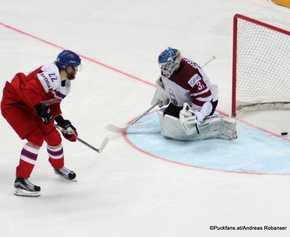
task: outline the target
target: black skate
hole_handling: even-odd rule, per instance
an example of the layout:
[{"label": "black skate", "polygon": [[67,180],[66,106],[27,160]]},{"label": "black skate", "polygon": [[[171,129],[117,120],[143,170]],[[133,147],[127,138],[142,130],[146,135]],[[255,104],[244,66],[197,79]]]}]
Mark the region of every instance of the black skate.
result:
[{"label": "black skate", "polygon": [[18,196],[35,197],[41,196],[40,195],[41,188],[40,187],[33,184],[26,178],[17,177],[17,175],[14,184],[15,189],[14,194]]},{"label": "black skate", "polygon": [[74,180],[76,176],[76,174],[72,171],[65,167],[63,167],[59,169],[54,169],[55,174],[56,174],[62,178],[64,178],[64,179],[72,181],[72,180],[77,181],[75,180]]}]

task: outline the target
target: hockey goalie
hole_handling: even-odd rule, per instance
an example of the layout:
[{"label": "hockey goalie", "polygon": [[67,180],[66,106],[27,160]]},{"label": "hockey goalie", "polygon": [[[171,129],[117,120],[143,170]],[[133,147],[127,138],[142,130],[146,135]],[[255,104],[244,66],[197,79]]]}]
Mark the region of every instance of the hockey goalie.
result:
[{"label": "hockey goalie", "polygon": [[182,57],[180,51],[169,47],[160,54],[158,58],[158,62],[162,73],[156,82],[156,90],[151,102],[152,105],[157,104],[161,107],[159,112],[159,117],[161,128],[161,133],[163,136],[178,140],[199,140],[220,138],[230,140],[237,138],[236,127],[236,121],[233,119],[220,114],[214,114],[218,101],[218,89],[217,85],[212,83],[207,76],[202,68],[192,60]]}]

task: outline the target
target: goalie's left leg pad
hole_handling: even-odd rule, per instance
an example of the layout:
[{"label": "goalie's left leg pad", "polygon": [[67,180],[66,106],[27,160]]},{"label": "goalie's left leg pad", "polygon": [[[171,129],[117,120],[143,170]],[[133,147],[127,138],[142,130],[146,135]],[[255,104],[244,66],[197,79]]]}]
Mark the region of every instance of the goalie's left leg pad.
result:
[{"label": "goalie's left leg pad", "polygon": [[200,123],[198,126],[198,128],[200,132],[200,134],[206,133],[207,134],[207,138],[205,139],[212,139],[219,138],[223,139],[230,140],[237,138],[236,125],[236,120],[225,116],[220,114],[216,114],[216,115],[209,116],[205,118],[204,122]]},{"label": "goalie's left leg pad", "polygon": [[222,118],[220,128],[220,138],[229,140],[233,140],[233,139],[237,138],[236,124],[236,120],[222,115]]}]

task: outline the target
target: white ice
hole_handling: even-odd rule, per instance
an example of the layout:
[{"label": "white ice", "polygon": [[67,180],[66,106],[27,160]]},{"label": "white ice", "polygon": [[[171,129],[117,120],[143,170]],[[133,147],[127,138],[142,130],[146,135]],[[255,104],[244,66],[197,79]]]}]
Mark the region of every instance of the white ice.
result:
[{"label": "white ice", "polygon": [[[0,66],[0,84],[2,89],[6,80],[11,80],[14,74],[21,71],[27,73],[45,63],[53,61],[62,48],[73,50],[83,57],[83,68],[74,82],[72,92],[63,103],[63,114],[77,127],[80,137],[97,147],[107,135],[111,140],[101,155],[78,143],[64,142],[66,165],[77,173],[78,182],[72,183],[61,180],[54,174],[47,160],[45,145],[41,150],[38,160],[30,180],[42,188],[42,195],[38,198],[21,198],[13,195],[13,184],[20,151],[25,141],[21,141],[1,115],[0,206],[0,236],[54,236],[147,237],[271,236],[289,236],[290,220],[289,202],[290,198],[290,177],[286,175],[258,175],[231,173],[202,169],[180,165],[151,157],[133,148],[127,143],[122,135],[111,133],[103,128],[110,123],[123,126],[149,108],[154,89],[153,85],[159,73],[157,57],[168,45],[180,49],[184,56],[191,58],[202,65],[213,55],[217,58],[205,67],[212,81],[218,84],[220,89],[219,111],[229,114],[231,101],[232,23],[234,14],[265,13],[289,15],[290,9],[276,5],[269,0],[142,0],[92,0],[2,1],[0,12]],[[290,130],[289,111],[266,111],[243,114],[240,118],[262,128],[277,134]],[[210,230],[210,226],[265,226],[287,226],[285,231],[240,231]]]}]

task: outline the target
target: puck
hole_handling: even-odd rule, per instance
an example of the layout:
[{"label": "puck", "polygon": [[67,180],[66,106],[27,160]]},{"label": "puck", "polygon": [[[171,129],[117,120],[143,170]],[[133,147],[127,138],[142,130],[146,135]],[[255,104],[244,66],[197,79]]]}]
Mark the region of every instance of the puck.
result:
[{"label": "puck", "polygon": [[286,132],[281,132],[281,135],[288,135],[288,133]]}]

